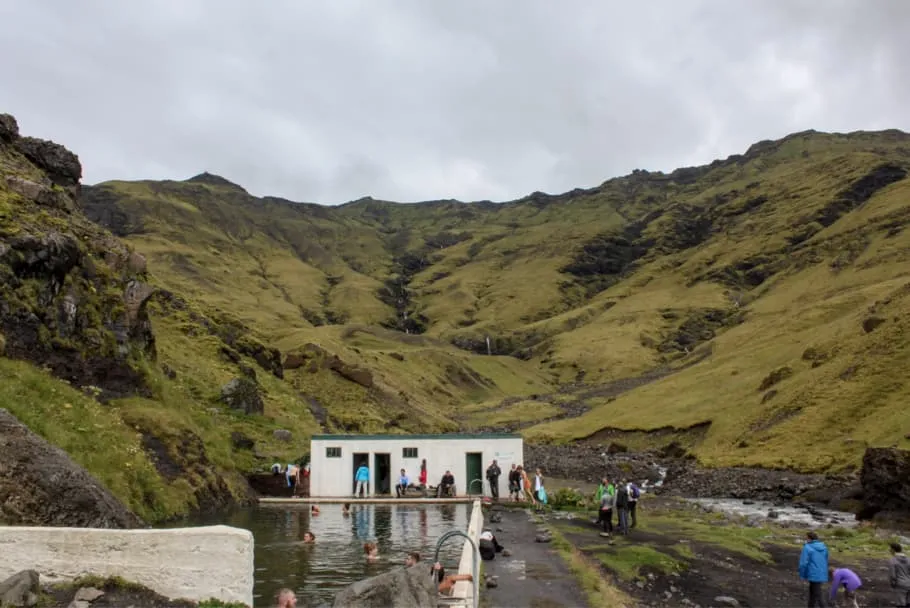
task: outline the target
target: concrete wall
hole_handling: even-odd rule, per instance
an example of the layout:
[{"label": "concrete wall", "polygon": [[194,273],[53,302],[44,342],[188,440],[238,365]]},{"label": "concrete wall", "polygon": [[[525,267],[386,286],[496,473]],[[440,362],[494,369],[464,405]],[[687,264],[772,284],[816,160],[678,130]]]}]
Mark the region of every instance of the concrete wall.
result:
[{"label": "concrete wall", "polygon": [[[482,453],[482,478],[491,461],[495,458],[503,472],[499,485],[501,494],[505,495],[508,491],[507,473],[513,463],[523,464],[523,441],[519,435],[479,435],[451,437],[422,435],[414,436],[401,435],[387,436],[366,435],[361,438],[356,436],[316,437],[311,441],[311,464],[310,497],[340,497],[352,495],[354,487],[354,468],[353,453],[369,453],[369,466],[371,470],[370,493],[375,495],[374,454],[389,453],[392,473],[391,487],[393,496],[400,469],[405,469],[412,483],[416,485],[422,460],[427,459],[428,483],[435,487],[447,469],[454,474],[458,495],[467,495],[467,487],[471,480],[466,479],[466,453]],[[330,447],[341,448],[341,457],[327,457],[325,450]],[[403,450],[405,448],[417,448],[417,458],[403,458]],[[489,496],[489,486],[484,478],[482,491]],[[476,493],[480,492],[480,484],[475,483],[471,489]]]},{"label": "concrete wall", "polygon": [[183,598],[197,601],[214,597],[223,601],[240,601],[252,607],[254,562],[252,533],[247,530],[220,525],[194,528],[121,530],[105,529],[37,527],[0,527],[0,580],[24,569],[34,569],[48,582],[67,580],[87,575],[116,576],[139,583],[167,597],[174,599]]},{"label": "concrete wall", "polygon": [[[483,528],[484,521],[481,502],[476,500],[473,504],[473,508],[468,528],[466,532],[471,539],[479,546],[479,537]],[[473,574],[474,561],[479,558],[475,553],[471,543],[465,540],[458,570],[458,574]],[[469,582],[465,581],[460,581],[455,584],[452,597],[469,599],[466,605],[473,607],[474,585],[481,585],[482,581]],[[480,567],[478,562],[478,573]]]}]

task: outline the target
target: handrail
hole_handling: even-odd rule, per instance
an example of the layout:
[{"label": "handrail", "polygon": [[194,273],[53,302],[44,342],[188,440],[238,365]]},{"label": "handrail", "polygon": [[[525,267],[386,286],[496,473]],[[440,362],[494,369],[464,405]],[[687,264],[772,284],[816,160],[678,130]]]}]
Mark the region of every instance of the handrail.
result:
[{"label": "handrail", "polygon": [[475,482],[480,482],[480,494],[483,495],[483,480],[481,479],[474,479],[469,483],[468,488],[468,494],[470,494],[471,490],[472,487]]},{"label": "handrail", "polygon": [[474,558],[472,561],[472,608],[479,608],[479,563],[480,559],[479,548],[473,539],[467,534],[459,530],[451,530],[443,535],[437,542],[434,557],[434,564],[438,562],[440,549],[445,542],[450,538],[456,536],[462,536],[470,542],[474,553]]}]

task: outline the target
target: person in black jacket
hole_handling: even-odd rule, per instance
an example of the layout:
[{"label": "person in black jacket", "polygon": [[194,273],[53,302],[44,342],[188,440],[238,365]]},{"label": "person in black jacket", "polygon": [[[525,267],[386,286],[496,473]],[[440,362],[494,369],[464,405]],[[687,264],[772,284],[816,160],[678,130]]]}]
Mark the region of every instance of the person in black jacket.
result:
[{"label": "person in black jacket", "polygon": [[620,534],[627,535],[629,528],[629,496],[627,480],[623,478],[616,488],[616,508],[618,515],[618,530]]},{"label": "person in black jacket", "polygon": [[508,476],[510,499],[513,501],[518,502],[522,479],[521,474],[517,467],[517,465],[513,463]]},{"label": "person in black jacket", "polygon": [[501,470],[496,461],[494,459],[486,471],[486,477],[490,485],[492,498],[497,501],[499,497],[499,478],[501,475]]}]

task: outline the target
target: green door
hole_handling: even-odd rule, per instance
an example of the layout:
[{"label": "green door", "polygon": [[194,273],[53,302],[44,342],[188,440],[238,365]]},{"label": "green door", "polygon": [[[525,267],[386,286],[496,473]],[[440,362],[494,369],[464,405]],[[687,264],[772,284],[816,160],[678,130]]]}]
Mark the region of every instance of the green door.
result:
[{"label": "green door", "polygon": [[482,453],[466,453],[466,472],[467,478],[465,481],[467,488],[466,494],[471,495],[483,495],[483,489],[482,458]]}]

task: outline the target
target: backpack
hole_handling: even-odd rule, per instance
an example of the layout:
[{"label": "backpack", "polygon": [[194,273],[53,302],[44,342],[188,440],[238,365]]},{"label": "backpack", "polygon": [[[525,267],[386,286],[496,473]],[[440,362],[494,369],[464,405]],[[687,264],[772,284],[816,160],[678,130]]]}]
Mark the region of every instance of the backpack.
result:
[{"label": "backpack", "polygon": [[640,496],[640,490],[637,485],[633,484],[631,484],[631,497],[634,499],[638,499]]}]

